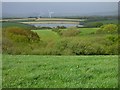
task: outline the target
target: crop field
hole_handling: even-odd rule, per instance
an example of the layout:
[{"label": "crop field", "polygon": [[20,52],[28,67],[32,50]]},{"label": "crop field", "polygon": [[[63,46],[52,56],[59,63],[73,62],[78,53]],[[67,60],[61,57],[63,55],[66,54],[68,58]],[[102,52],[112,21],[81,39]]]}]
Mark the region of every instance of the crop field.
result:
[{"label": "crop field", "polygon": [[111,55],[106,56],[102,55],[94,56],[47,56],[29,55],[3,55],[3,88],[13,87],[16,88],[61,88],[114,88],[118,87],[118,83],[117,79],[118,75],[118,56],[114,55],[113,56]]}]

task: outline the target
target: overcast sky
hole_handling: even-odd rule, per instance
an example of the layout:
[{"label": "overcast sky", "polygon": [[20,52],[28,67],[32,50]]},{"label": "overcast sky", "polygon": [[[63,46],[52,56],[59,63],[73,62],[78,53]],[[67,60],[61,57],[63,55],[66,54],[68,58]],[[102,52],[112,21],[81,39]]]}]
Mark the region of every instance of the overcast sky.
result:
[{"label": "overcast sky", "polygon": [[23,16],[21,17],[28,16],[37,16],[39,15],[44,16],[48,16],[48,12],[54,12],[53,15],[54,16],[70,16],[74,15],[72,16],[91,15],[105,15],[110,14],[112,15],[117,14],[118,8],[118,3],[116,2],[73,2],[75,3],[71,2],[3,2],[2,5],[2,11],[3,17],[6,16],[14,16],[18,17]]},{"label": "overcast sky", "polygon": [[3,2],[118,2],[120,0],[0,0]]}]

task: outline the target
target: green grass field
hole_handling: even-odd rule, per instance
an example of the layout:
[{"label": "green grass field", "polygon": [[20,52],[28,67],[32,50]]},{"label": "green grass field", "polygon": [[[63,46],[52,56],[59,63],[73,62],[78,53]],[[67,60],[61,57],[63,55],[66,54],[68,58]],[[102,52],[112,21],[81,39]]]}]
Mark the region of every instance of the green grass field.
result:
[{"label": "green grass field", "polygon": [[43,29],[45,30],[33,30],[31,31],[37,32],[41,39],[45,41],[57,40],[61,37],[55,32],[54,32],[51,30]]},{"label": "green grass field", "polygon": [[[50,41],[50,40],[54,40],[56,41],[63,37],[60,37],[60,35],[57,34],[56,32],[52,31],[52,29],[48,29],[48,30],[47,29],[43,29],[43,30],[31,30],[39,34],[38,35],[40,36],[41,40],[44,40],[44,41]],[[79,28],[80,31],[82,32],[77,36],[76,37],[78,37],[78,38],[88,38],[88,37],[91,37],[92,38],[93,36],[96,36],[96,35],[92,35],[91,33],[95,33],[99,28]],[[67,29],[63,29],[63,30],[67,30]],[[92,36],[92,37],[91,36]]]},{"label": "green grass field", "polygon": [[118,80],[117,82],[118,76],[118,56],[115,55],[111,56],[86,56],[47,56],[27,55],[3,55],[3,88],[13,87],[16,88],[61,88],[114,88],[118,87]]},{"label": "green grass field", "polygon": [[80,32],[81,30],[80,36],[83,35],[87,35],[95,32],[100,28],[79,28]]},{"label": "green grass field", "polygon": [[[27,24],[23,24],[18,22],[2,22],[2,28],[11,27],[16,27],[29,28],[33,28],[33,26]],[[1,24],[1,23],[0,22],[0,24]]]}]

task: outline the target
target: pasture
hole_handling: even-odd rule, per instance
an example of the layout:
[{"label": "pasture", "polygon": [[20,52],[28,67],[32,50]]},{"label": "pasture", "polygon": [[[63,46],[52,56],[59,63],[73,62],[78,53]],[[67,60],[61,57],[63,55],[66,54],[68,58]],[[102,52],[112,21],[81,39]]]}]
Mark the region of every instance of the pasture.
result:
[{"label": "pasture", "polygon": [[37,33],[41,38],[41,40],[48,41],[54,40],[58,40],[60,37],[57,33],[52,31],[53,30],[42,29],[44,30],[31,30]]},{"label": "pasture", "polygon": [[102,55],[92,56],[48,56],[28,55],[3,55],[3,61],[2,59],[3,65],[3,88],[48,88],[117,88],[118,86],[118,56],[114,55],[110,55],[106,56]]}]

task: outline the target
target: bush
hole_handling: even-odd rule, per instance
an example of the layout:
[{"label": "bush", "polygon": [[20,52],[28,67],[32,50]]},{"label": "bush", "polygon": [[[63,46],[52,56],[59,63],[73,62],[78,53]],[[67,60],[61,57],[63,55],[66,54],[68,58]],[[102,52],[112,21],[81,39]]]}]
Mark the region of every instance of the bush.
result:
[{"label": "bush", "polygon": [[50,27],[36,27],[36,29],[53,29]]},{"label": "bush", "polygon": [[67,49],[67,45],[69,41],[69,39],[64,38],[62,39],[57,42],[56,41],[55,47],[59,50],[60,50],[61,55],[62,53],[62,51],[66,49]]},{"label": "bush", "polygon": [[97,30],[97,33],[105,33],[112,34],[117,33],[118,29],[118,26],[114,24],[109,24],[101,26],[99,30]]},{"label": "bush", "polygon": [[66,27],[64,26],[58,26],[55,28],[62,29],[66,29]]},{"label": "bush", "polygon": [[106,40],[107,38],[108,40],[114,42],[112,43],[118,42],[118,36],[113,35],[110,35],[106,36]]},{"label": "bush", "polygon": [[111,55],[118,55],[119,53],[118,54],[119,47],[118,49],[118,44],[117,43],[110,46],[106,46],[105,49],[106,47],[106,54]]},{"label": "bush", "polygon": [[59,41],[56,45],[57,46],[57,50],[59,50],[60,54],[63,55],[102,55],[111,54],[109,55],[113,54],[117,54],[118,49],[117,42],[116,44],[112,43],[111,45],[111,41],[107,40],[109,41],[106,43],[106,39],[101,39],[100,38],[101,42],[98,42],[98,39],[94,40],[89,39],[87,40],[76,38],[63,38],[63,39]]},{"label": "bush", "polygon": [[36,34],[38,33],[35,33],[29,30],[25,30],[24,28],[16,27],[7,27],[9,28],[5,28],[3,31],[4,35],[3,33],[4,36],[2,37],[6,37],[16,42],[28,42],[39,41],[40,39],[40,37]]},{"label": "bush", "polygon": [[7,38],[3,37],[2,40],[2,51],[6,53],[7,53],[7,52],[10,47],[14,47],[14,43],[10,40]]},{"label": "bush", "polygon": [[78,35],[80,32],[81,31],[74,27],[71,28],[68,28],[68,30],[62,30],[60,33],[61,36],[69,37]]},{"label": "bush", "polygon": [[63,31],[58,28],[53,28],[52,31],[57,32],[58,35],[61,35],[61,31]]},{"label": "bush", "polygon": [[22,28],[18,27],[6,27],[8,28],[3,28],[3,30],[2,34],[3,32],[2,36],[3,34],[2,39],[2,47],[3,45],[2,49],[3,53],[12,54],[30,54],[28,53],[32,50],[30,46],[29,48],[29,44],[32,44],[39,41],[40,39],[38,35],[36,34],[38,33],[35,33],[27,29]]}]

